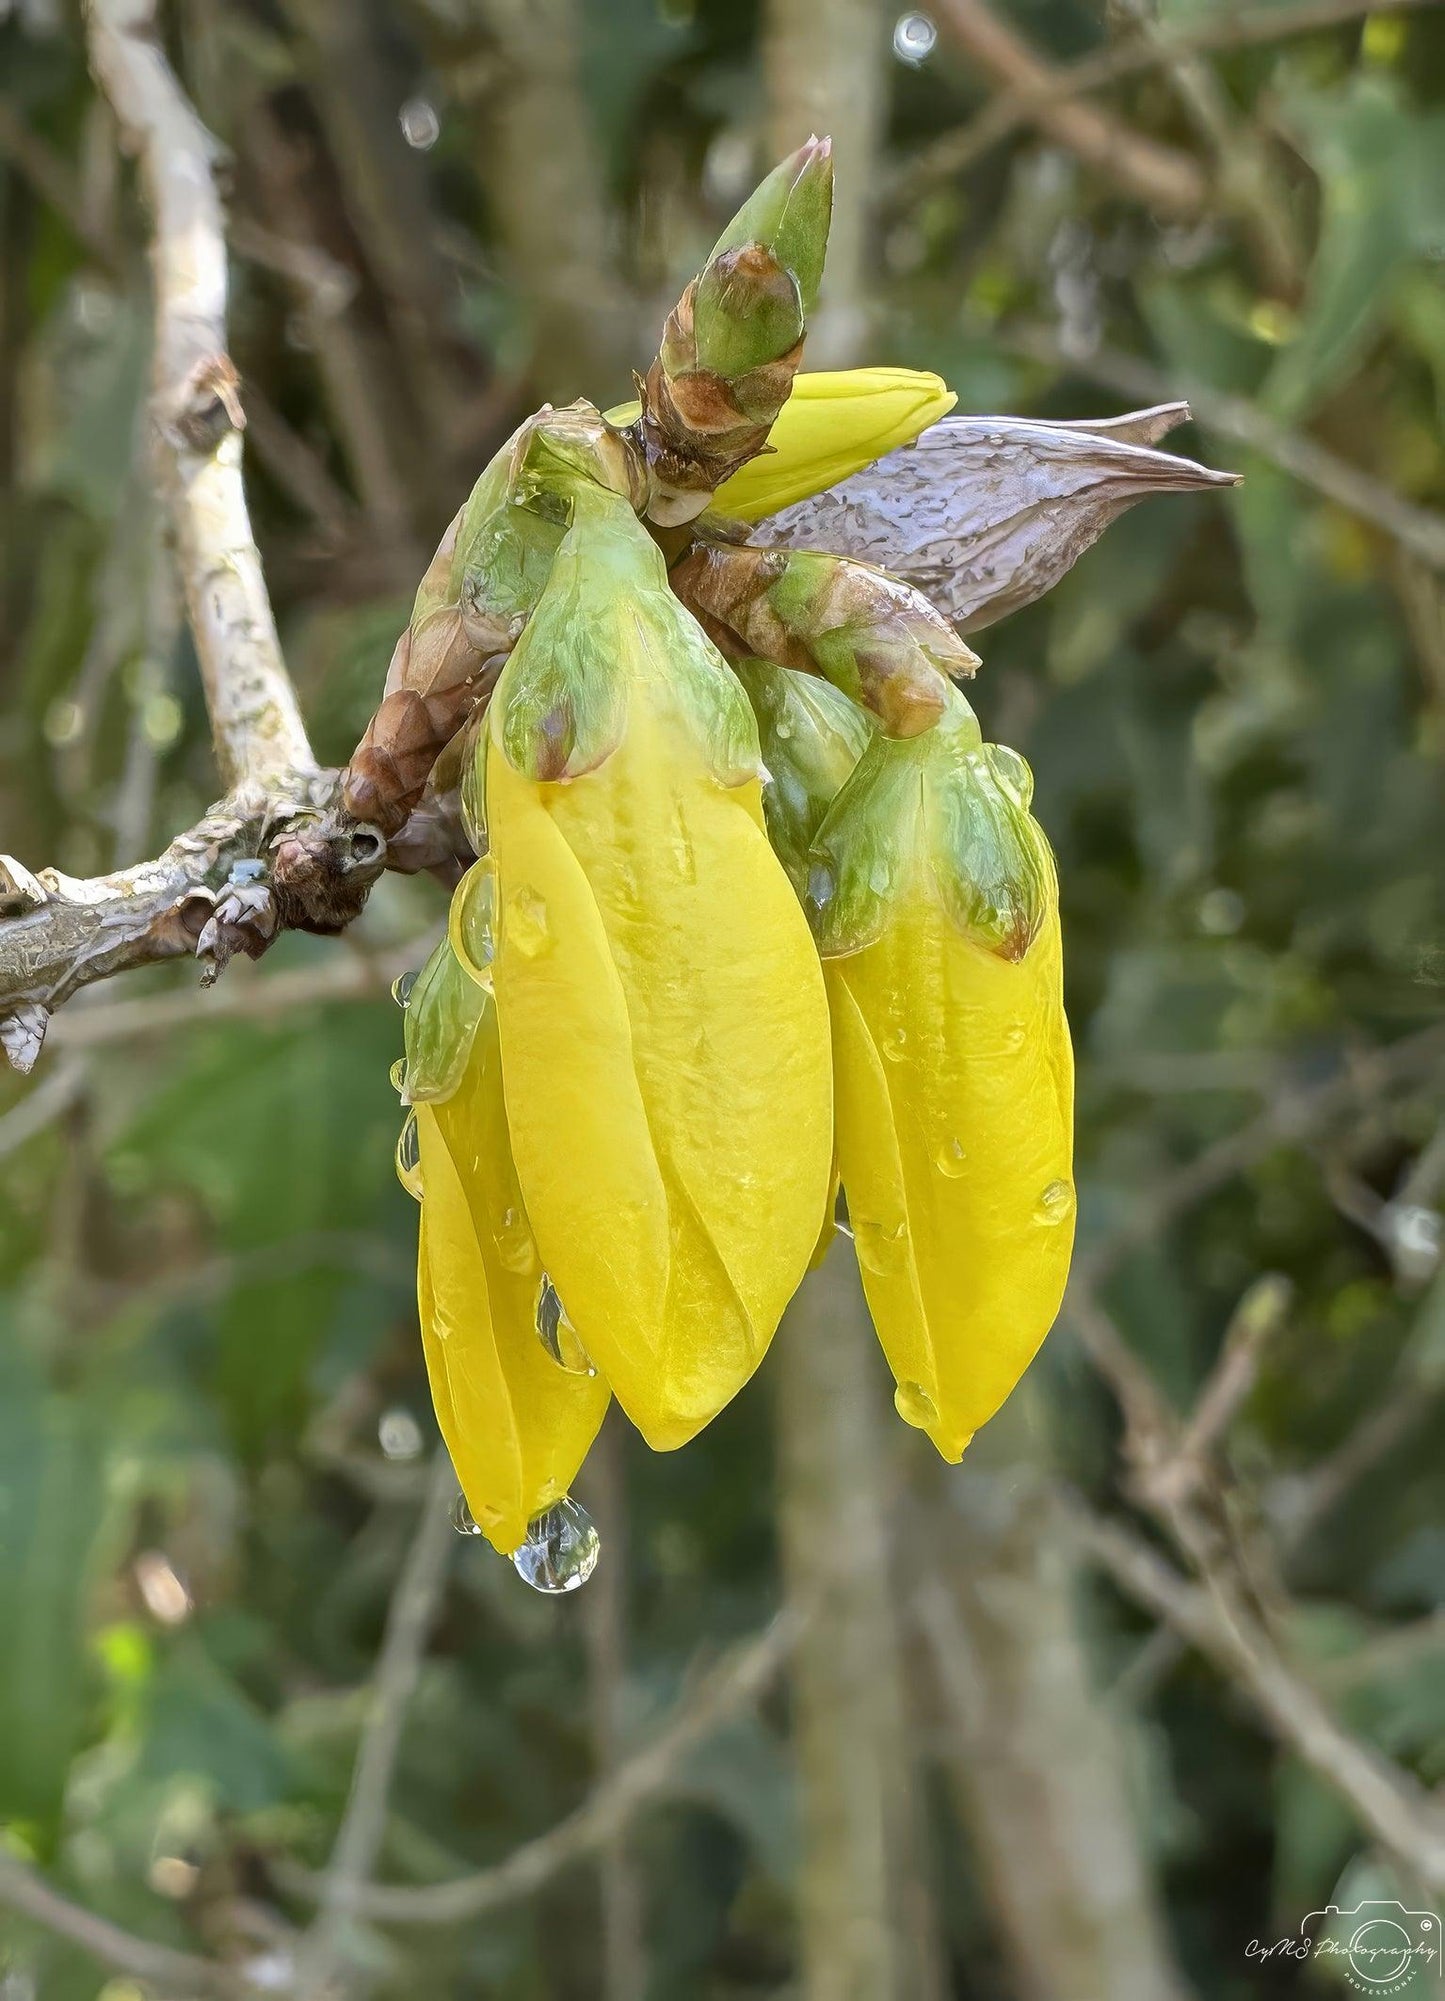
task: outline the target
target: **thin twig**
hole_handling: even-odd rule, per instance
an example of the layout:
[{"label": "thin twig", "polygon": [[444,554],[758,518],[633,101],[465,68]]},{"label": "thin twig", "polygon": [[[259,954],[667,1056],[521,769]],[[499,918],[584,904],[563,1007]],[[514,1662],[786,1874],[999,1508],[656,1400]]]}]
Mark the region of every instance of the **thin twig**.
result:
[{"label": "thin twig", "polygon": [[235,2001],[259,1992],[240,1971],[140,1938],[62,1895],[40,1873],[0,1848],[0,1902],[72,1943],[98,1962],[117,1971],[129,1974],[162,1991],[186,1997],[218,1996]]},{"label": "thin twig", "polygon": [[1209,198],[1209,179],[1191,156],[1140,134],[1096,106],[1077,102],[1070,91],[1058,89],[1059,73],[981,0],[938,0],[933,10],[941,25],[972,60],[1028,108],[1026,114],[1056,141],[1154,210],[1182,219],[1196,219]]},{"label": "thin twig", "polygon": [[389,1796],[405,1722],[444,1585],[453,1540],[450,1517],[457,1482],[445,1447],[437,1448],[421,1520],[402,1567],[390,1605],[347,1803],[329,1862],[319,1881],[316,1920],[298,1949],[295,1991],[301,2001],[325,1991],[333,1967],[343,1957],[346,1925],[353,1912],[372,1909],[375,1892],[370,1881],[385,1832]]},{"label": "thin twig", "polygon": [[1130,397],[1159,401],[1164,395],[1185,395],[1199,423],[1262,455],[1305,485],[1388,534],[1433,569],[1445,571],[1445,516],[1407,501],[1371,475],[1343,461],[1312,438],[1284,427],[1251,400],[1165,374],[1136,357],[1104,348],[1085,355],[1064,352],[1045,328],[1013,322],[990,336],[1007,350]]},{"label": "thin twig", "polygon": [[946,134],[908,162],[898,174],[889,193],[894,201],[905,201],[936,180],[961,172],[1026,122],[1037,121],[1047,106],[1096,91],[1110,84],[1190,56],[1220,53],[1346,25],[1367,15],[1438,7],[1440,0],[1303,0],[1303,5],[1214,10],[1186,26],[1158,33],[1149,40],[1110,45],[1072,63],[1044,71],[1024,88],[1010,89],[994,97],[980,114],[960,130]]},{"label": "thin twig", "polygon": [[69,1049],[89,1049],[233,1019],[266,1021],[287,1015],[302,1007],[376,1000],[397,977],[423,963],[435,944],[435,938],[416,939],[371,958],[354,955],[283,973],[233,976],[198,1003],[194,988],[137,999],[108,1000],[76,1009],[57,1020],[51,1032],[57,1046]]},{"label": "thin twig", "polygon": [[[615,1768],[580,1807],[544,1834],[516,1849],[498,1866],[438,1884],[414,1887],[372,1884],[365,1891],[363,1909],[369,1918],[397,1923],[456,1924],[531,1897],[563,1869],[607,1846],[646,1803],[666,1793],[676,1782],[687,1755],[731,1717],[756,1703],[776,1679],[797,1637],[802,1620],[786,1611],[718,1664],[640,1751]],[[320,1878],[288,1866],[277,1874],[285,1889],[316,1895]]]},{"label": "thin twig", "polygon": [[0,1118],[0,1160],[17,1151],[62,1117],[82,1092],[87,1077],[84,1062],[76,1059],[57,1068]]},{"label": "thin twig", "polygon": [[1070,1523],[1081,1544],[1125,1592],[1169,1624],[1245,1690],[1273,1733],[1350,1804],[1364,1826],[1433,1889],[1445,1888],[1445,1812],[1412,1775],[1344,1729],[1315,1688],[1285,1661],[1262,1626],[1245,1614],[1229,1593],[1192,1585],[1148,1544],[1118,1522],[1106,1521],[1077,1506]]}]

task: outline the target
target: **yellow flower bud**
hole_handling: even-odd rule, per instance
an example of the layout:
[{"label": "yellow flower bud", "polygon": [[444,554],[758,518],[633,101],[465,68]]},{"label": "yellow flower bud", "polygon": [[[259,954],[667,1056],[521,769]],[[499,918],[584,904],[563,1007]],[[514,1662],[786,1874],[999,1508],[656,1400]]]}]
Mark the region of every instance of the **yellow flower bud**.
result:
[{"label": "yellow flower bud", "polygon": [[866,368],[840,371],[801,373],[769,433],[768,450],[743,465],[717,492],[714,504],[720,512],[751,522],[826,489],[909,441],[952,409],[958,399],[936,374],[899,368]]},{"label": "yellow flower bud", "polygon": [[425,1359],[439,1425],[475,1522],[499,1553],[509,1554],[524,1541],[529,1520],[565,1495],[602,1421],[610,1394],[602,1376],[571,1372],[548,1353],[538,1329],[544,1273],[512,1159],[504,1106],[496,1008],[485,995],[464,1076],[452,1097],[416,1107],[421,1203],[418,1292]]},{"label": "yellow flower bud", "polygon": [[756,729],[741,688],[667,586],[661,555],[628,508],[607,495],[577,495],[572,526],[540,605],[500,681],[488,719],[487,826],[497,877],[494,979],[512,1148],[538,1246],[584,1345],[649,1443],[661,1450],[682,1445],[724,1405],[756,1368],[816,1243],[831,1167],[831,1094],[826,995],[806,920],[764,833]]}]

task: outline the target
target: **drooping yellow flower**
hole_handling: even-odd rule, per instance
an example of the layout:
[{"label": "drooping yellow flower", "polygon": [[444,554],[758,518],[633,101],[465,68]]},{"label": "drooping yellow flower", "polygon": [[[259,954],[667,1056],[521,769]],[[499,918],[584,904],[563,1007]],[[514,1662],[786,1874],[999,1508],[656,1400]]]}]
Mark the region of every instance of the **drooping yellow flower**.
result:
[{"label": "drooping yellow flower", "polygon": [[983,745],[968,705],[956,696],[950,714],[932,733],[907,741],[874,736],[818,833],[811,887],[832,1009],[838,1157],[868,1303],[898,1386],[896,1406],[952,1462],[1007,1397],[1048,1331],[1061,1303],[1073,1243],[1072,1057],[1062,998],[1057,882],[1048,845],[1027,811],[1031,781],[1023,761],[1001,747]]},{"label": "drooping yellow flower", "polygon": [[538,608],[499,682],[487,723],[485,813],[497,875],[495,977],[508,1124],[525,1203],[543,1259],[582,1342],[649,1443],[666,1450],[691,1438],[750,1377],[810,1259],[826,1197],[831,1155],[831,1093],[826,996],[805,918],[764,833],[756,729],[739,685],[668,588],[662,557],[625,502],[592,488],[572,497],[573,522]]},{"label": "drooping yellow flower", "polygon": [[610,1393],[602,1376],[585,1374],[586,1358],[572,1354],[570,1370],[547,1351],[537,1327],[545,1276],[513,1163],[504,1105],[496,1010],[490,996],[472,987],[480,1009],[462,1073],[451,1096],[415,1105],[419,1157],[415,1171],[421,1199],[418,1294],[425,1359],[438,1422],[472,1515],[485,1537],[504,1555],[521,1546],[530,1520],[565,1496],[601,1424]]}]

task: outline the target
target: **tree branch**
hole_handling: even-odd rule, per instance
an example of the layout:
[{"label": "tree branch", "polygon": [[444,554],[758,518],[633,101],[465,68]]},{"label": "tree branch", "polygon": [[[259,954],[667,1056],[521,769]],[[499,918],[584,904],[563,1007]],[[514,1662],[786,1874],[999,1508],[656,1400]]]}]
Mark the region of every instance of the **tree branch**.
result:
[{"label": "tree branch", "polygon": [[1159,213],[1188,220],[1198,216],[1210,193],[1208,177],[1191,156],[1139,134],[1096,106],[1080,103],[1059,86],[1059,73],[981,0],[940,0],[935,10],[943,27],[970,58],[1013,97],[1028,105],[1026,113],[1052,138],[1131,195]]},{"label": "tree branch", "polygon": [[323,1996],[343,1951],[350,1914],[370,1908],[374,1893],[370,1881],[385,1831],[389,1794],[407,1712],[419,1676],[427,1642],[443,1590],[452,1540],[450,1509],[458,1487],[448,1452],[440,1446],[435,1454],[421,1520],[405,1558],[390,1605],[346,1807],[326,1871],[319,1881],[319,1908],[313,1926],[298,1949],[295,1991],[300,2001]]},{"label": "tree branch", "polygon": [[[384,1922],[457,1924],[532,1896],[561,1871],[606,1846],[649,1800],[666,1792],[688,1754],[735,1714],[758,1701],[777,1677],[800,1631],[801,1617],[790,1610],[779,1615],[760,1633],[722,1660],[660,1726],[646,1747],[616,1767],[575,1811],[542,1835],[516,1849],[497,1866],[443,1883],[418,1886],[368,1884],[359,1899],[367,1916]],[[289,1864],[276,1869],[278,1880],[286,1890],[316,1896],[322,1879]]]},{"label": "tree branch", "polygon": [[225,347],[226,250],[212,166],[213,143],[178,86],[157,37],[154,0],[90,0],[88,17],[91,64],[140,160],[154,219],[155,339],[154,408],[182,577],[220,771],[231,792],[197,826],[178,836],[158,859],[103,877],[81,881],[0,858],[0,1042],[14,1067],[28,1071],[37,1057],[51,1012],[83,985],[130,968],[189,953],[211,958],[217,972],[236,951],[258,957],[282,928],[338,932],[357,914],[385,860],[385,842],[340,812],[337,774],[317,768],[279,645],[246,505],[242,476],[238,379]]},{"label": "tree branch", "polygon": [[11,1854],[0,1849],[0,1902],[67,1940],[102,1964],[135,1977],[163,1991],[187,1997],[216,1996],[235,2001],[259,1991],[237,1970],[140,1938],[66,1898],[37,1872]]},{"label": "tree branch", "polygon": [[1437,6],[1441,0],[1301,0],[1301,4],[1212,11],[1172,31],[1160,30],[1148,39],[1110,44],[1070,64],[1046,69],[995,96],[969,124],[936,140],[900,169],[889,192],[894,204],[910,199],[936,180],[961,172],[1030,120],[1043,125],[1045,110],[1127,78],[1190,57],[1243,48],[1349,24],[1368,14],[1407,11]]},{"label": "tree branch", "polygon": [[1436,1891],[1445,1885],[1445,1812],[1414,1776],[1345,1730],[1316,1690],[1286,1662],[1261,1624],[1245,1614],[1228,1589],[1207,1590],[1187,1581],[1147,1543],[1126,1528],[1077,1509],[1071,1524],[1082,1545],[1126,1593],[1155,1613],[1243,1687],[1273,1733],[1350,1804],[1366,1828]]}]

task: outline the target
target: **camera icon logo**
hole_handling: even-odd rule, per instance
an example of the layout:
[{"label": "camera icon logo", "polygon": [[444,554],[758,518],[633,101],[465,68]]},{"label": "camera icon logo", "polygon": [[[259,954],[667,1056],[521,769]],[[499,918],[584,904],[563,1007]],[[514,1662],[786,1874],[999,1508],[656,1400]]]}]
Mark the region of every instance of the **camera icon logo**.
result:
[{"label": "camera icon logo", "polygon": [[1372,1898],[1347,1911],[1332,1905],[1307,1915],[1300,1930],[1313,1941],[1315,1958],[1330,1958],[1355,1990],[1368,1995],[1385,1996],[1423,1990],[1445,1975],[1445,1948],[1442,1944],[1442,1924],[1438,1913],[1408,1910],[1396,1900]]}]

